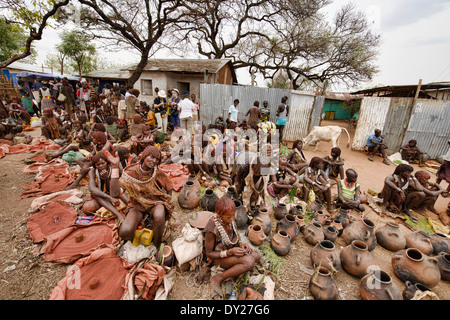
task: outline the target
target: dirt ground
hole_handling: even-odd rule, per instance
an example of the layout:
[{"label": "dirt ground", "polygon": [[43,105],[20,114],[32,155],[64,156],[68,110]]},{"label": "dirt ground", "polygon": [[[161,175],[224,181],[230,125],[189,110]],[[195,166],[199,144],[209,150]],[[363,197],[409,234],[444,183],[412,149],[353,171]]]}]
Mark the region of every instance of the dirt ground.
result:
[{"label": "dirt ground", "polygon": [[[69,265],[45,262],[44,257],[38,254],[40,245],[33,243],[29,235],[26,224],[30,215],[27,211],[33,198],[19,200],[19,195],[22,191],[22,186],[32,181],[35,176],[21,173],[26,164],[22,161],[30,155],[18,154],[6,155],[0,162],[0,300],[48,300],[53,289],[64,276]],[[309,300],[313,299],[308,289],[308,283],[313,270],[310,255],[311,246],[300,235],[295,241],[289,254],[282,258],[281,270],[277,279],[274,295],[276,300]],[[359,174],[359,181],[361,188],[365,193],[369,189],[381,190],[385,176],[392,173],[395,167],[394,165],[387,166],[381,163],[381,158],[377,158],[374,162],[367,161],[367,154],[346,149],[347,137],[343,133],[340,143],[342,150],[342,156],[345,160],[345,168],[353,167]],[[196,285],[193,280],[196,273],[176,271],[174,286],[168,296],[168,300],[211,300],[211,291],[208,284]],[[340,295],[340,300],[360,300],[359,285],[361,279],[351,276],[341,268],[334,276]],[[372,253],[376,263],[383,270],[390,274],[395,284],[403,291],[405,285],[394,273],[391,263],[392,253],[378,245]],[[173,194],[172,203],[175,207],[173,218],[174,230],[170,240],[175,240],[187,220],[188,211],[180,208],[177,202],[177,193]],[[326,156],[331,148],[331,143],[321,142],[317,152],[313,152],[313,146],[304,151],[307,160],[314,156]],[[433,290],[441,300],[450,300],[450,283],[442,280]],[[367,205],[365,216],[379,226],[390,219],[381,217]],[[436,204],[437,211],[444,211],[449,200],[440,197]],[[339,237],[335,245],[339,252],[345,245]],[[333,124],[348,126],[338,122],[323,121],[322,125]],[[401,224],[401,231],[405,234],[412,231]],[[34,136],[39,135],[39,128],[30,134]],[[88,191],[86,187],[81,187],[86,198]],[[272,230],[275,230],[277,220],[273,219]],[[434,214],[428,212],[431,218],[438,219]],[[418,166],[412,165],[418,171]],[[443,188],[448,186],[443,182]]]}]

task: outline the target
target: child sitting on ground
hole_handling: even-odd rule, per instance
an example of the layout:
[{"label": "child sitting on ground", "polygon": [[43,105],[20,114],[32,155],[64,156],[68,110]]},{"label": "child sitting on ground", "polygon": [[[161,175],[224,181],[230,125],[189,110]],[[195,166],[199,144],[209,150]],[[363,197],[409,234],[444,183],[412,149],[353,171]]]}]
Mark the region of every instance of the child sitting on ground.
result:
[{"label": "child sitting on ground", "polygon": [[351,169],[345,170],[346,178],[339,181],[337,185],[338,193],[337,206],[343,209],[357,209],[361,211],[365,210],[364,206],[361,202],[359,198],[360,194],[360,185],[357,181],[358,174],[355,170]]}]

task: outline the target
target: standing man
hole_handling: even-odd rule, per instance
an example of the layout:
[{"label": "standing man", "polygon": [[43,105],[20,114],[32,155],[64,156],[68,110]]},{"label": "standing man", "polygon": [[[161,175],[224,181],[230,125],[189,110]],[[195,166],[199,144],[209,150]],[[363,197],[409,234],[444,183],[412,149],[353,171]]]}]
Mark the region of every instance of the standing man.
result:
[{"label": "standing man", "polygon": [[238,121],[238,115],[239,111],[238,110],[239,101],[240,100],[236,99],[234,100],[234,104],[229,107],[228,116],[229,129],[235,129],[236,126]]},{"label": "standing man", "polygon": [[179,113],[180,111],[180,120],[181,128],[182,128],[188,131],[190,135],[191,138],[192,136],[193,124],[193,113],[195,109],[195,105],[189,98],[189,94],[190,93],[186,92],[183,95],[183,100],[179,102],[178,109]]},{"label": "standing man", "polygon": [[252,125],[256,125],[258,124],[261,113],[261,111],[259,108],[259,101],[255,101],[253,107],[249,109],[245,116],[246,116],[250,115],[247,124],[251,127]]},{"label": "standing man", "polygon": [[390,165],[387,159],[385,149],[387,149],[387,147],[383,142],[383,138],[381,135],[381,130],[379,129],[375,129],[374,134],[369,136],[366,142],[366,148],[370,155],[369,160],[372,161],[374,160],[374,155],[378,153],[381,153],[383,157],[383,163],[387,165]]},{"label": "standing man", "polygon": [[287,104],[288,97],[287,96],[283,96],[281,100],[281,104],[278,106],[277,113],[276,129],[279,130],[279,139],[281,143],[283,140],[283,135],[284,129],[287,123],[287,118],[289,114],[289,107]]}]

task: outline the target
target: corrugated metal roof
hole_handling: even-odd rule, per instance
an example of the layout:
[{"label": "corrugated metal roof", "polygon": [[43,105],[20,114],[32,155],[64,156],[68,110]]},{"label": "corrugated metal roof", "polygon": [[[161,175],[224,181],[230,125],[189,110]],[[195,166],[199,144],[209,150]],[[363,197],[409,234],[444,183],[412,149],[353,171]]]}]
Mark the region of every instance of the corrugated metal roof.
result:
[{"label": "corrugated metal roof", "polygon": [[120,79],[124,80],[129,78],[131,76],[131,72],[127,70],[124,70],[122,66],[118,68],[114,68],[99,70],[93,71],[83,76],[85,76],[86,77],[95,78],[102,79],[100,78],[116,79]]},{"label": "corrugated metal roof", "polygon": [[359,99],[363,98],[363,95],[361,94],[354,94],[338,92],[325,92],[325,99],[333,100],[337,100],[344,101],[355,99]]}]

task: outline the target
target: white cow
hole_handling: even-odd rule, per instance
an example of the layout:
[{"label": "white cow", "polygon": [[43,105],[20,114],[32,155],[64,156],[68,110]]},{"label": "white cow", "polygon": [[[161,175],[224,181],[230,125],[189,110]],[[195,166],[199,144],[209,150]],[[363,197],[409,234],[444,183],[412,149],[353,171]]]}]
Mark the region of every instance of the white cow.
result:
[{"label": "white cow", "polygon": [[314,151],[317,151],[319,145],[319,141],[332,141],[333,147],[339,147],[339,139],[343,131],[347,132],[348,140],[347,149],[350,145],[350,136],[348,132],[344,127],[334,126],[326,126],[322,127],[318,126],[314,126],[312,130],[303,140],[303,149],[306,149],[310,145],[316,144]]}]

